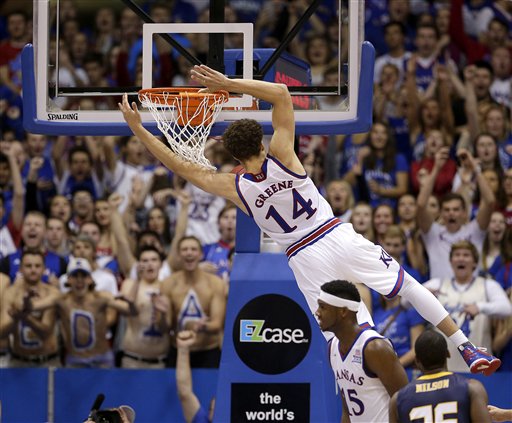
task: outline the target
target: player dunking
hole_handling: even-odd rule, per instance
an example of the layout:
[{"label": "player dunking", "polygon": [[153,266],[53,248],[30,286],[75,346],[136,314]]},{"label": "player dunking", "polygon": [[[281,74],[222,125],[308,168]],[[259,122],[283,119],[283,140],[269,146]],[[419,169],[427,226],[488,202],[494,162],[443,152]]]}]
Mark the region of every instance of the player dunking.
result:
[{"label": "player dunking", "polygon": [[[389,254],[354,231],[351,224],[343,224],[334,216],[328,203],[319,193],[294,151],[295,120],[291,97],[285,85],[253,80],[231,79],[202,64],[191,69],[191,77],[212,92],[220,90],[251,95],[272,104],[272,123],[274,131],[267,154],[262,143],[263,130],[256,121],[245,119],[232,123],[223,135],[224,147],[247,169],[245,174],[220,173],[190,162],[174,153],[142,126],[141,118],[135,103],[130,106],[126,94],[119,106],[128,125],[153,155],[172,171],[205,191],[221,196],[233,202],[243,211],[254,219],[260,228],[278,243],[288,247],[286,251],[291,269],[312,313],[316,311],[316,301],[322,284],[333,279],[345,279],[364,284],[390,298],[399,294],[407,299],[423,317],[437,327],[455,343],[472,372],[482,372],[489,376],[500,366],[501,361],[473,346],[433,295],[408,274]],[[366,307],[361,303],[358,315],[359,324],[372,320]]]}]

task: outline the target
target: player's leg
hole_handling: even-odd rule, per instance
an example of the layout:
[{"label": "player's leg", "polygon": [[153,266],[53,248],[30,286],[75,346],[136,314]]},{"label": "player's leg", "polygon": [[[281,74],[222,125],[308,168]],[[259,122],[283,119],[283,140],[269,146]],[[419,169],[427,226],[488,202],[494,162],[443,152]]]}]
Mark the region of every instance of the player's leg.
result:
[{"label": "player's leg", "polygon": [[363,283],[389,298],[399,295],[406,299],[418,312],[424,318],[446,335],[457,347],[459,351],[473,373],[482,372],[487,375],[492,374],[501,364],[500,360],[472,345],[435,296],[411,276],[381,247],[372,243],[361,236],[357,235],[350,239],[350,243],[344,241],[345,254],[349,254],[350,260],[350,265],[347,271],[351,276],[353,281]]},{"label": "player's leg", "polygon": [[[289,260],[289,265],[293,272],[298,286],[305,298],[311,312],[314,316],[318,306],[317,300],[320,293],[320,286],[325,283],[337,279],[348,279],[348,276],[343,272],[344,266],[340,266],[337,257],[333,257],[324,246],[325,242],[321,241],[305,249]],[[374,324],[371,315],[368,310],[363,301],[357,314],[358,322],[361,324],[369,323],[372,327]],[[367,297],[370,297],[369,292]]]},{"label": "player's leg", "polygon": [[[480,350],[471,343],[447,312],[434,295],[409,275],[405,273],[406,277],[402,288],[398,294],[409,301],[422,316],[433,324],[454,343],[470,369],[472,373],[482,373],[489,375],[495,372],[501,364],[501,360],[484,351]],[[442,320],[438,321],[439,312],[440,308],[445,311],[445,316]],[[427,317],[430,315],[437,320],[432,320]]]}]

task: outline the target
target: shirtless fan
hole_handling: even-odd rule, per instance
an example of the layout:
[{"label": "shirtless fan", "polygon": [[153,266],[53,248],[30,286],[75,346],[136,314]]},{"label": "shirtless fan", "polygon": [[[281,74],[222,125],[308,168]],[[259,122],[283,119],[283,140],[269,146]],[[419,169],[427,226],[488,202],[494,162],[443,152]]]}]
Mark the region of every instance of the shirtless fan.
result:
[{"label": "shirtless fan", "polygon": [[186,160],[214,170],[215,169],[204,155],[205,145],[212,126],[222,109],[222,105],[229,100],[229,92],[221,91],[213,93],[203,92],[198,88],[170,87],[172,88],[157,88],[143,89],[138,92],[139,100],[143,106],[149,110],[157,123],[158,128],[165,136],[172,151]]}]

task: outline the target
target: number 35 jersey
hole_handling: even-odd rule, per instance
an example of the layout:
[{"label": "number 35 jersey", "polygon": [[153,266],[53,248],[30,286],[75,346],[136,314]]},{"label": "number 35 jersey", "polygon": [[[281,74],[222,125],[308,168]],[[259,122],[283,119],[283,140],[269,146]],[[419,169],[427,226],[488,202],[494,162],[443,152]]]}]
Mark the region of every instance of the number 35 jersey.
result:
[{"label": "number 35 jersey", "polygon": [[280,245],[287,246],[299,240],[334,216],[331,207],[308,176],[297,174],[288,169],[274,157],[267,155],[260,173],[255,175],[248,173],[236,176],[236,186],[238,194],[247,209],[248,213],[262,230]]},{"label": "number 35 jersey", "polygon": [[375,339],[381,339],[390,342],[371,328],[361,331],[348,352],[343,356],[339,350],[339,341],[335,336],[329,344],[329,355],[331,366],[335,375],[336,382],[341,391],[347,406],[351,423],[388,422],[389,418],[388,414],[390,397],[386,389],[378,377],[366,368],[364,360],[364,351],[367,344]]}]

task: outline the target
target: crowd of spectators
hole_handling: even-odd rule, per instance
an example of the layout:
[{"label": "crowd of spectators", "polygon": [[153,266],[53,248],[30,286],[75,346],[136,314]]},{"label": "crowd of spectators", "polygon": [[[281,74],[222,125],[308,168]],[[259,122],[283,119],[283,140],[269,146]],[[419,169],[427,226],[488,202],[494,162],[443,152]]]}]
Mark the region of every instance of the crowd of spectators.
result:
[{"label": "crowd of spectators", "polygon": [[[158,368],[177,365],[176,333],[187,329],[195,332],[190,358],[193,367],[218,367],[235,238],[236,207],[175,177],[151,156],[136,137],[76,136],[49,137],[25,132],[22,125],[21,48],[32,39],[31,15],[14,9],[0,21],[0,366],[48,366]],[[512,45],[512,2],[505,0],[366,0],[366,38],[375,45],[377,53],[374,80],[374,124],[367,134],[299,137],[295,144],[306,169],[341,221],[352,223],[356,231],[386,249],[411,274],[435,292],[472,342],[486,347],[503,360],[502,370],[512,370],[512,318],[508,317],[512,295],[512,143],[511,125]],[[60,87],[141,86],[141,19],[128,8],[98,7],[92,21],[81,21],[75,1],[60,0],[59,83]],[[289,52],[310,62],[314,85],[330,85],[337,75],[335,63],[346,61],[347,47],[338,50],[338,24],[335,2],[324,0],[289,47]],[[232,0],[225,8],[225,22],[254,21],[256,47],[276,47],[309,4],[303,0]],[[419,315],[374,293],[371,304],[378,330],[393,340],[404,366],[413,368],[413,343],[425,326]],[[154,40],[154,86],[191,85],[188,75],[190,64],[164,41]],[[198,0],[177,0],[170,2],[146,1],[143,5],[155,22],[208,22],[208,5]],[[117,103],[108,97],[58,97],[52,106],[67,109],[115,109]],[[206,155],[215,166],[228,171],[236,165],[216,139],[208,142]],[[180,35],[180,42],[202,60],[206,59],[204,34]],[[346,107],[343,97],[316,98],[319,108],[331,109]],[[239,36],[227,36],[227,47],[241,47]],[[56,42],[50,45],[50,57],[55,57]]]}]

